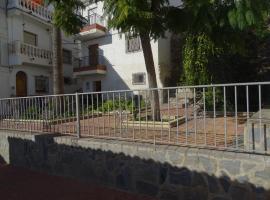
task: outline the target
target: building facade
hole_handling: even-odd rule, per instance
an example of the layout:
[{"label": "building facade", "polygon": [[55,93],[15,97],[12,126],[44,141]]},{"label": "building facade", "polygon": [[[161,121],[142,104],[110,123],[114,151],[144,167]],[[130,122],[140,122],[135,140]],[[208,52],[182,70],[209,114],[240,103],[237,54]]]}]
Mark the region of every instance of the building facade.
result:
[{"label": "building facade", "polygon": [[[0,93],[1,97],[20,96],[26,96],[52,94],[53,89],[52,80],[52,50],[53,46],[52,41],[52,8],[45,6],[42,0],[35,1],[23,0],[6,0],[1,2],[1,13],[0,34],[1,54],[0,83],[6,86],[4,88],[0,88]],[[66,92],[71,93],[77,90],[76,85],[73,80],[73,68],[72,61],[74,50],[74,41],[72,37],[66,37],[63,33],[63,53],[65,88]]]},{"label": "building facade", "polygon": [[[99,91],[134,89],[149,88],[147,74],[141,43],[139,37],[126,34],[121,34],[115,30],[109,30],[107,27],[107,22],[103,12],[103,2],[89,3],[89,1],[85,1],[86,8],[82,12],[83,17],[87,19],[87,24],[75,38],[81,42],[80,48],[81,50],[80,56],[74,64],[74,76],[82,82],[82,90],[86,92]],[[151,42],[155,66],[157,78],[158,86],[159,87],[169,86],[165,81],[170,77],[172,69],[171,56],[171,34],[167,33],[165,38],[161,38]],[[172,1],[171,4],[177,4],[178,1]]]},{"label": "building facade", "polygon": [[[85,0],[86,8],[80,12],[87,20],[87,24],[82,29],[80,33],[72,37],[66,37],[63,33],[63,55],[64,71],[65,93],[73,93],[78,91],[89,92],[149,88],[148,81],[144,58],[141,43],[139,37],[127,34],[121,34],[117,31],[108,29],[106,17],[103,15],[103,2],[89,3],[90,1]],[[6,87],[0,87],[0,97],[27,96],[52,94],[53,90],[52,50],[53,46],[52,41],[52,8],[45,5],[42,0],[1,0],[0,5],[0,84]],[[167,33],[165,38],[161,38],[151,42],[157,78],[158,87],[170,86],[168,79],[172,81],[173,68],[175,68],[173,63],[175,51],[172,51],[173,45],[171,33]],[[177,5],[178,0],[175,0],[170,3]]]}]

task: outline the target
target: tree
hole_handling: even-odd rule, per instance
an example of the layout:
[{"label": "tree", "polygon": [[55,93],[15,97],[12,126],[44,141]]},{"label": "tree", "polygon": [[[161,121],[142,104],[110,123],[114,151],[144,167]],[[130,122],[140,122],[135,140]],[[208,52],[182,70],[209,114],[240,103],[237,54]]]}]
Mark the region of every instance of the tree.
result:
[{"label": "tree", "polygon": [[183,0],[183,4],[179,7],[170,9],[167,16],[167,26],[171,31],[184,34],[186,38],[186,42],[184,46],[184,82],[188,84],[205,84],[210,83],[211,79],[207,70],[209,63],[209,57],[217,56],[223,52],[227,52],[244,54],[247,52],[245,48],[245,40],[243,36],[248,34],[250,32],[260,37],[264,35],[268,31],[267,22],[269,18],[270,4],[270,0],[228,0],[224,1],[216,0]]},{"label": "tree", "polygon": [[[143,51],[146,68],[148,76],[149,88],[157,88],[157,82],[152,50],[151,45],[151,40],[155,40],[159,38],[164,36],[165,32],[166,31],[164,14],[168,5],[168,0],[132,0],[134,1],[126,0],[104,0],[104,11],[108,17],[108,21],[109,27],[117,30],[122,33],[128,33],[140,36]],[[151,95],[150,102],[151,100],[151,107],[153,115],[151,119],[158,121],[160,120],[160,111],[159,94],[157,90],[154,90]]]},{"label": "tree", "polygon": [[63,72],[62,51],[62,31],[69,35],[77,34],[84,25],[84,21],[81,15],[77,14],[79,10],[84,9],[84,4],[79,0],[47,0],[47,4],[52,4],[54,8],[53,17],[53,84],[53,88],[54,94],[64,94],[64,81]]}]

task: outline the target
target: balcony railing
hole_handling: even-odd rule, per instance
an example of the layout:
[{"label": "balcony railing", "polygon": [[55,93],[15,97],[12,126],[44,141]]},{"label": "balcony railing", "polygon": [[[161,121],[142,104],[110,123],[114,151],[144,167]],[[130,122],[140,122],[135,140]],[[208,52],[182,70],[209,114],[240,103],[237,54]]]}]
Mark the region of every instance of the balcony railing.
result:
[{"label": "balcony railing", "polygon": [[[49,61],[50,64],[52,60],[52,51],[40,48],[39,47],[28,44],[22,43],[19,41],[14,41],[13,43],[9,45],[9,51],[11,55],[26,57],[32,59],[33,61],[36,59]],[[37,60],[36,62],[38,62]]]},{"label": "balcony railing", "polygon": [[30,13],[33,15],[43,19],[47,21],[51,21],[52,19],[52,12],[46,8],[46,7],[31,0],[11,0],[8,6],[10,8],[17,8],[29,13]]},{"label": "balcony railing", "polygon": [[[80,137],[87,137],[146,142],[157,144],[176,145],[232,151],[241,151],[252,153],[260,153],[270,155],[270,111],[269,107],[270,103],[269,95],[270,87],[270,82],[258,82],[256,83],[247,83],[207,85],[131,90],[122,90],[74,94],[30,97],[0,99],[0,129],[8,130],[15,130],[35,132],[68,134]],[[153,99],[160,102],[160,107],[153,107]]]},{"label": "balcony railing", "polygon": [[90,67],[94,67],[100,65],[100,66],[102,65],[106,65],[106,58],[102,55],[94,55],[96,56],[92,55],[94,56],[87,56],[78,58],[74,58],[74,68]]},{"label": "balcony railing", "polygon": [[106,64],[107,63],[105,58],[101,55],[97,55],[95,56],[90,56],[79,58],[75,58],[73,64],[74,62],[74,70],[73,70],[76,75],[81,75],[100,74],[106,74],[107,69]]},{"label": "balcony railing", "polygon": [[88,18],[87,25],[89,25],[98,24],[104,27],[105,27],[105,22],[104,17],[101,16],[95,13],[94,14],[88,15],[87,20]]}]

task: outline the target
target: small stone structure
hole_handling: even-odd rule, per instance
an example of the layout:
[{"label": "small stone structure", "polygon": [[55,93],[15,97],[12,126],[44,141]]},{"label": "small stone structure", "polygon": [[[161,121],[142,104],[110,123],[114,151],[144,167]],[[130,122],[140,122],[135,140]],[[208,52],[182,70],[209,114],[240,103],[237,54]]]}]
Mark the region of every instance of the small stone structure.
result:
[{"label": "small stone structure", "polygon": [[14,165],[47,172],[51,174],[72,177],[81,180],[108,186],[135,193],[138,193],[156,197],[163,200],[187,200],[192,199],[201,200],[235,200],[270,199],[270,156],[221,151],[162,145],[155,145],[131,142],[85,138],[79,139],[70,136],[52,135],[45,135],[4,131],[0,131],[0,154],[6,162]]},{"label": "small stone structure", "polygon": [[262,109],[261,114],[261,121],[259,112],[255,113],[248,121],[246,124],[244,135],[244,141],[245,149],[248,150],[253,150],[257,152],[266,152],[270,153],[270,109]]}]

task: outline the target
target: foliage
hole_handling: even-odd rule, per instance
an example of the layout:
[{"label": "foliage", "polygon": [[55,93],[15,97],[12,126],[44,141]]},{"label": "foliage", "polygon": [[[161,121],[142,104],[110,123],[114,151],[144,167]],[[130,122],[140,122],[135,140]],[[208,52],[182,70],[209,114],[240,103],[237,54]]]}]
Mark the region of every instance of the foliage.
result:
[{"label": "foliage", "polygon": [[52,4],[54,8],[53,17],[53,22],[56,27],[61,28],[65,33],[69,35],[76,34],[78,33],[85,23],[85,21],[83,17],[79,14],[76,14],[85,7],[84,4],[81,0],[47,0],[47,4]]},{"label": "foliage", "polygon": [[191,34],[187,35],[184,47],[183,56],[184,60],[183,61],[183,68],[182,81],[184,84],[191,85],[200,85],[209,83],[210,78],[209,75],[207,67],[208,63],[208,58],[215,53],[216,50],[213,43],[210,39],[206,34],[202,33],[202,34],[195,35],[197,34]]},{"label": "foliage", "polygon": [[152,38],[156,39],[163,36],[166,30],[165,23],[165,9],[168,4],[168,0],[147,0],[149,1],[141,0],[104,0],[104,9],[105,13],[109,18],[108,23],[110,28],[114,28],[123,33],[127,33],[126,32],[135,34],[146,33]]},{"label": "foliage", "polygon": [[133,99],[133,102],[132,99],[126,99],[122,98],[119,100],[120,99],[111,100],[107,100],[102,103],[103,102],[99,102],[99,104],[96,104],[96,100],[93,104],[93,110],[91,106],[87,108],[86,106],[85,111],[86,113],[89,112],[91,113],[92,111],[97,112],[101,112],[105,113],[115,111],[128,111],[131,113],[137,112],[139,108],[143,109],[146,107],[146,103],[142,98],[140,101],[140,107],[138,103],[139,100]]}]

